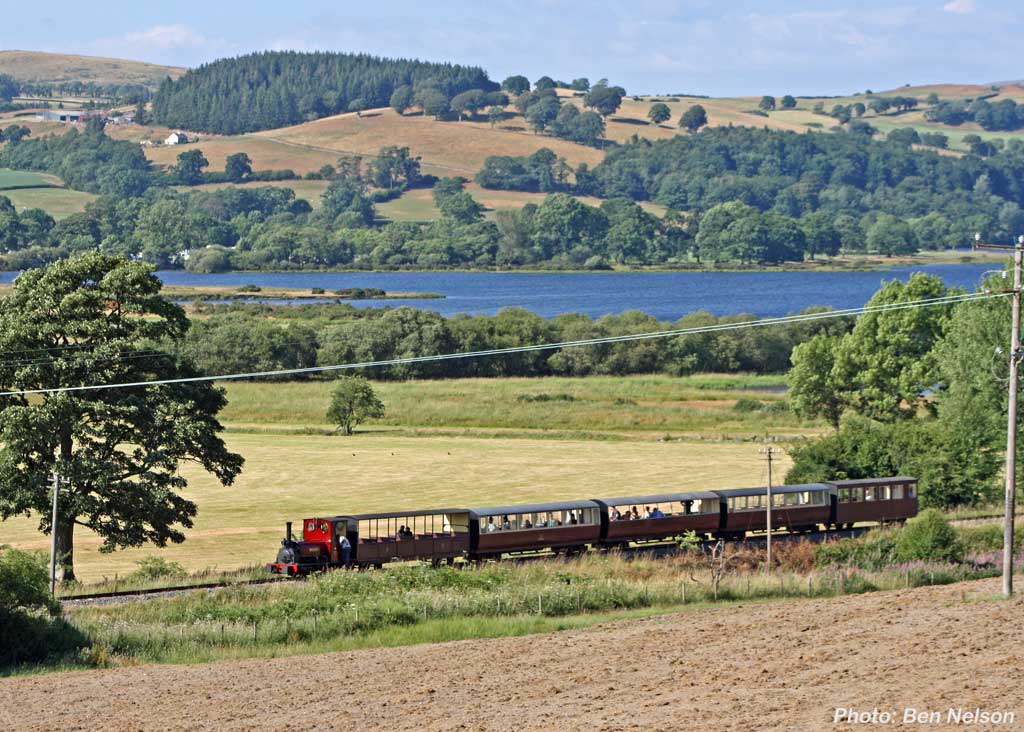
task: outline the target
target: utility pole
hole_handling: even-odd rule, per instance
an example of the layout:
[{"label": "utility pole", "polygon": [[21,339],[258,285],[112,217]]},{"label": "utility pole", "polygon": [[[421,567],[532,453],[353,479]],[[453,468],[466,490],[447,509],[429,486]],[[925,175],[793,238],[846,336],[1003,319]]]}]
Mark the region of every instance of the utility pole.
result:
[{"label": "utility pole", "polygon": [[51,475],[52,499],[51,538],[50,567],[50,587],[51,595],[54,595],[55,589],[57,538],[58,502],[59,490],[62,479],[58,472],[54,471]]},{"label": "utility pole", "polygon": [[978,249],[1012,250],[1014,255],[1013,287],[1011,291],[1011,345],[1009,359],[1009,374],[1005,492],[1004,538],[1003,557],[1003,595],[1008,598],[1013,595],[1013,557],[1016,486],[1015,476],[1016,468],[1018,371],[1022,356],[1021,347],[1021,305],[1022,261],[1024,253],[1024,236],[1020,236],[1012,246],[982,244],[980,234],[976,234],[974,247]]},{"label": "utility pole", "polygon": [[772,556],[772,505],[773,501],[772,492],[772,464],[774,452],[774,448],[770,446],[759,451],[767,457],[767,498],[766,521],[767,534],[766,535],[767,559],[767,570],[769,573],[773,571]]}]

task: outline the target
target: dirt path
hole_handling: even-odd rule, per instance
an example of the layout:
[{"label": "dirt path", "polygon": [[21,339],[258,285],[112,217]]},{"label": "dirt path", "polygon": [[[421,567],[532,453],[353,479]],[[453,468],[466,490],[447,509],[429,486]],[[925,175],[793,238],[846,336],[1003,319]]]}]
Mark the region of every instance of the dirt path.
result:
[{"label": "dirt path", "polygon": [[[557,634],[265,660],[232,661],[199,666],[150,666],[0,680],[0,730],[152,731],[379,730],[665,731],[888,729],[960,729],[944,723],[949,707],[1016,712],[1015,724],[971,725],[969,729],[1024,730],[1024,598],[1008,602],[986,600],[999,590],[995,580],[976,583],[815,601],[793,601],[705,610]],[[898,720],[889,725],[833,725],[834,708],[851,706],[861,711],[896,711]],[[942,712],[942,725],[901,725],[904,707]]]}]

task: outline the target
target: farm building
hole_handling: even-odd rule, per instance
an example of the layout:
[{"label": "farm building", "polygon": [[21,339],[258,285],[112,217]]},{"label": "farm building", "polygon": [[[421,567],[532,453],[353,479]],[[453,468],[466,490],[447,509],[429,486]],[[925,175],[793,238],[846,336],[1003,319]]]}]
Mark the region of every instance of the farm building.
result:
[{"label": "farm building", "polygon": [[44,121],[78,124],[97,114],[97,113],[80,110],[44,110],[40,112],[39,118]]},{"label": "farm building", "polygon": [[164,141],[164,145],[173,145],[184,144],[188,142],[187,135],[181,132],[172,132]]}]

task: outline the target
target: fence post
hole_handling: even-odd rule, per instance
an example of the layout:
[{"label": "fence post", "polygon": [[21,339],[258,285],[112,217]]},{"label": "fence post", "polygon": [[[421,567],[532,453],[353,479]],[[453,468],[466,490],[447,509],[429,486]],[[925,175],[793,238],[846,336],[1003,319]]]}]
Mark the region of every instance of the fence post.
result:
[{"label": "fence post", "polygon": [[252,627],[253,631],[253,642],[256,643],[257,639],[257,634],[258,622],[254,620],[253,623]]},{"label": "fence post", "polygon": [[538,615],[542,615],[543,614],[542,605],[542,597],[541,593],[538,593]]},{"label": "fence post", "polygon": [[686,605],[686,583],[684,580],[681,584],[682,594],[682,603]]}]

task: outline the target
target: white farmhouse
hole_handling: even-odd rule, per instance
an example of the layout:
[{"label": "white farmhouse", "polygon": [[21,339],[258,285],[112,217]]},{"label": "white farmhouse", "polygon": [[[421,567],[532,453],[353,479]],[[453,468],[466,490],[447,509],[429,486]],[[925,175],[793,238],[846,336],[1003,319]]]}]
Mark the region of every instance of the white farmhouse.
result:
[{"label": "white farmhouse", "polygon": [[181,132],[172,132],[164,141],[164,145],[173,145],[184,144],[188,142],[187,136]]}]

